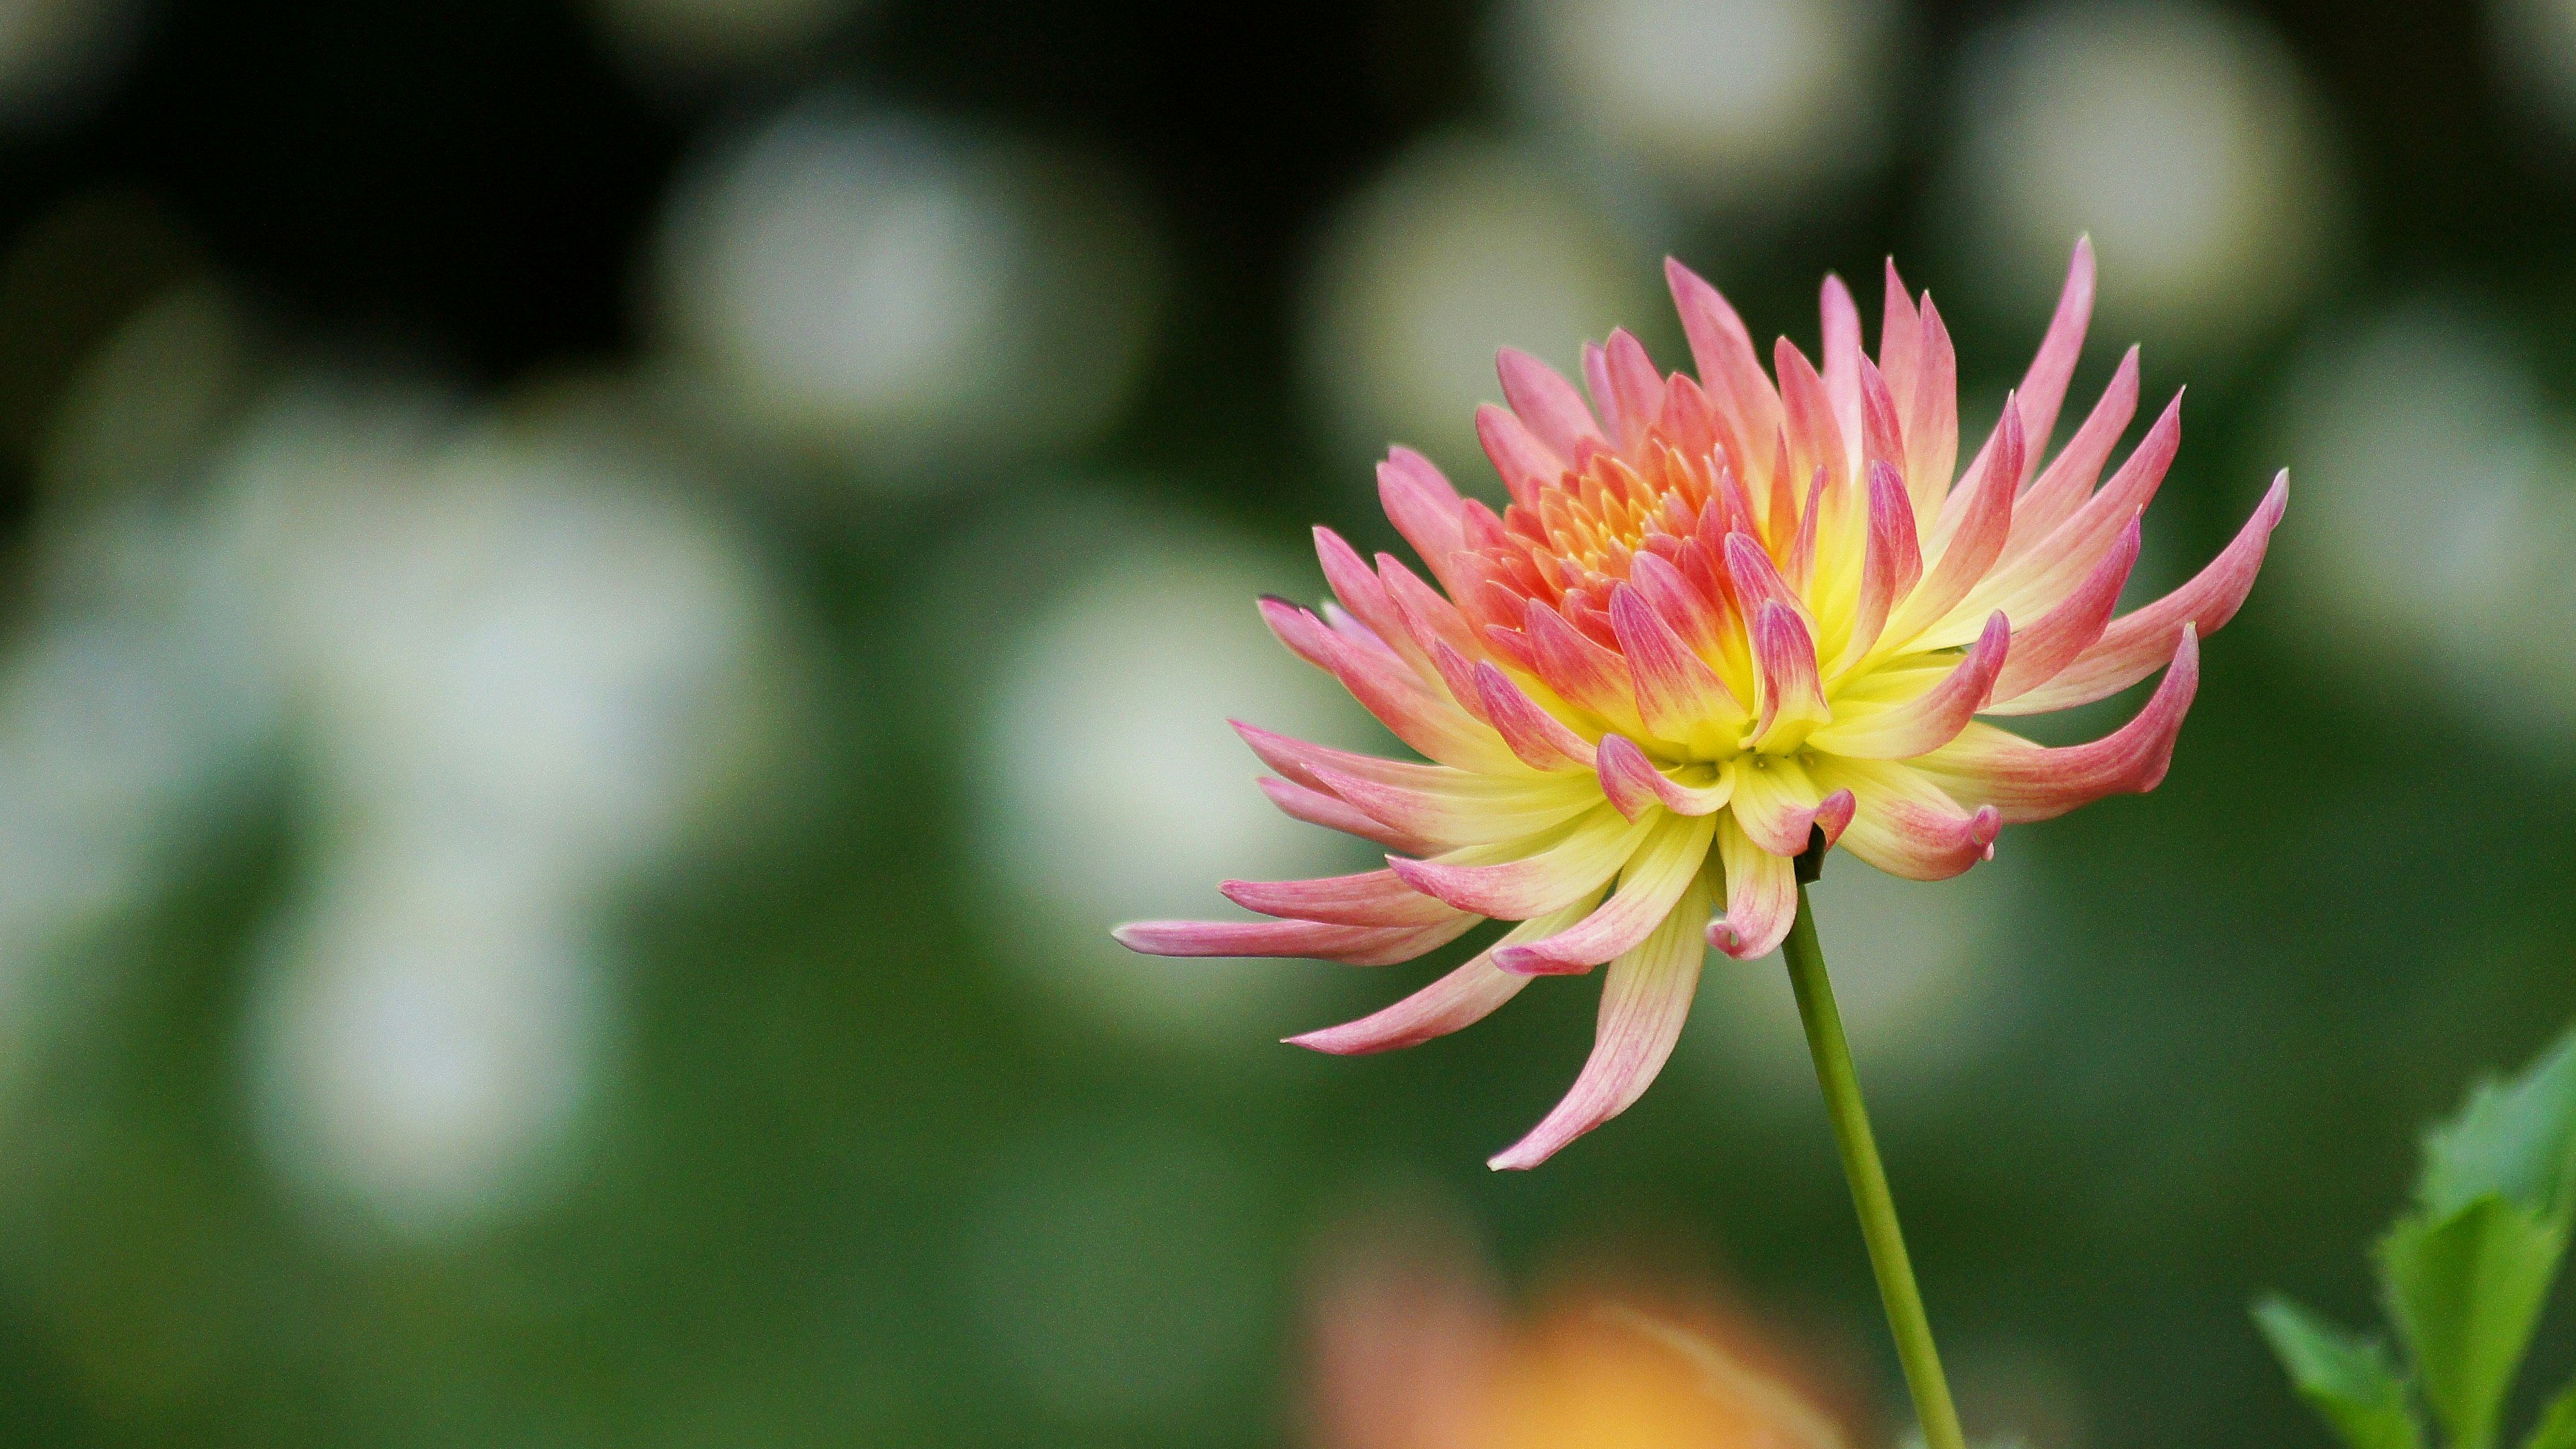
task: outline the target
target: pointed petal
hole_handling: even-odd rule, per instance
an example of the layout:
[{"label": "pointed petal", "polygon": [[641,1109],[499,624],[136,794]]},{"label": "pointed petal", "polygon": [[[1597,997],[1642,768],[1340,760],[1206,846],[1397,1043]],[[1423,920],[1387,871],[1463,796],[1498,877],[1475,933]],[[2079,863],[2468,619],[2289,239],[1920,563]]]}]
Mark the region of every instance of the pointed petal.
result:
[{"label": "pointed petal", "polygon": [[1597,772],[1606,796],[1619,811],[1633,821],[1655,804],[1684,816],[1709,815],[1724,807],[1733,796],[1733,762],[1714,767],[1713,779],[1706,785],[1685,785],[1663,774],[1636,744],[1617,734],[1604,734],[1597,753]]},{"label": "pointed petal", "polygon": [[[1652,610],[1681,640],[1685,648],[1704,659],[1718,656],[1724,647],[1724,616],[1718,603],[1689,579],[1680,568],[1653,551],[1639,553],[1631,564],[1629,584]],[[1690,543],[1679,550],[1685,555],[1698,545]]]},{"label": "pointed petal", "polygon": [[2048,749],[1988,725],[1974,723],[1952,744],[1912,762],[1914,767],[1961,802],[1993,803],[2006,823],[2048,819],[2113,793],[2145,793],[2161,782],[2199,679],[2196,634],[2186,623],[2167,676],[2139,714],[2117,732],[2087,745]]},{"label": "pointed petal", "polygon": [[[1287,1038],[1287,1043],[1335,1055],[1369,1054],[1410,1046],[1472,1025],[1518,994],[1533,978],[1502,971],[1493,965],[1490,948],[1424,988],[1371,1015],[1349,1023]],[[1515,926],[1496,943],[1497,947],[1554,933],[1587,914],[1593,903],[1587,899],[1563,910]]]},{"label": "pointed petal", "polygon": [[[1612,896],[1576,925],[1545,938],[1496,950],[1493,963],[1506,971],[1528,975],[1579,973],[1616,957],[1640,944],[1669,916],[1700,871],[1715,832],[1714,816],[1666,818],[1624,868]],[[1705,910],[1690,924],[1695,928],[1705,923]]]},{"label": "pointed petal", "polygon": [[1528,697],[1527,693],[1490,663],[1479,663],[1475,668],[1475,684],[1488,715],[1509,748],[1525,763],[1539,770],[1589,769],[1593,766],[1594,748]]},{"label": "pointed petal", "polygon": [[1386,965],[1410,960],[1457,938],[1475,925],[1478,917],[1460,912],[1443,924],[1416,928],[1377,928],[1283,920],[1209,922],[1159,921],[1127,923],[1111,932],[1119,943],[1141,954],[1174,957],[1309,957],[1362,966]]},{"label": "pointed petal", "polygon": [[1633,680],[1634,697],[1640,717],[1656,738],[1678,742],[1704,742],[1713,747],[1735,746],[1749,713],[1716,674],[1694,654],[1632,587],[1624,584],[1612,591],[1609,613]]},{"label": "pointed petal", "polygon": [[1434,695],[1426,684],[1390,656],[1377,656],[1353,646],[1305,611],[1276,598],[1261,601],[1262,614],[1274,632],[1294,652],[1335,676],[1360,704],[1405,743],[1430,758],[1460,769],[1485,773],[1510,773],[1523,768],[1489,728],[1461,711],[1443,695]]},{"label": "pointed petal", "polygon": [[1455,913],[1454,908],[1415,891],[1388,869],[1319,879],[1272,882],[1229,880],[1220,884],[1219,891],[1236,904],[1269,916],[1351,925],[1382,927],[1417,927],[1447,922]]},{"label": "pointed petal", "polygon": [[1754,843],[1731,812],[1721,818],[1716,844],[1724,868],[1727,896],[1725,914],[1706,923],[1706,943],[1738,960],[1754,960],[1777,948],[1794,922],[1797,903],[1793,858],[1769,852]]},{"label": "pointed petal", "polygon": [[1696,886],[1653,935],[1613,963],[1606,974],[1594,1048],[1573,1088],[1532,1132],[1488,1163],[1496,1171],[1533,1168],[1580,1136],[1622,1112],[1642,1095],[1669,1057],[1687,1017],[1705,955],[1698,929],[1708,895],[1704,884]]},{"label": "pointed petal", "polygon": [[2287,476],[2285,469],[2276,479],[2263,502],[2226,549],[2196,577],[2166,597],[2111,622],[2098,640],[2057,676],[1995,712],[2017,714],[2060,709],[2105,698],[2147,676],[2171,653],[2187,628],[2202,636],[2218,629],[2232,618],[2252,588],[2268,546],[2268,540],[2286,508]]},{"label": "pointed petal", "polygon": [[1529,432],[1555,455],[1571,464],[1577,457],[1576,443],[1583,438],[1602,439],[1603,435],[1589,407],[1574,386],[1539,359],[1518,349],[1504,348],[1497,356],[1497,370],[1507,403]]},{"label": "pointed petal", "polygon": [[1523,633],[1529,644],[1535,672],[1546,685],[1568,703],[1609,723],[1614,728],[1642,732],[1635,705],[1635,686],[1624,658],[1592,641],[1552,609],[1533,601],[1525,608]]},{"label": "pointed petal", "polygon": [[2015,503],[2013,527],[2001,561],[2016,560],[2067,518],[2089,498],[2113,449],[2133,418],[2139,394],[2138,348],[2131,346],[2097,404],[2073,438]]},{"label": "pointed petal", "polygon": [[1922,576],[1918,534],[1909,496],[1893,470],[1874,466],[1869,481],[1869,516],[1860,595],[1851,636],[1830,672],[1837,677],[1867,655],[1882,635],[1891,612],[1906,602]]},{"label": "pointed petal", "polygon": [[[1317,768],[1311,770],[1318,784],[1394,830],[1453,848],[1488,845],[1517,840],[1556,828],[1600,803],[1598,796],[1582,775],[1529,776],[1520,788],[1499,791],[1407,788]],[[1488,777],[1470,777],[1479,783],[1503,783]]]},{"label": "pointed petal", "polygon": [[1876,759],[1908,759],[1944,745],[1959,734],[1986,702],[2005,664],[2012,634],[2007,618],[1999,611],[1990,616],[1985,631],[1946,678],[1915,698],[1875,712],[1849,707],[1809,738],[1810,745],[1824,754]]},{"label": "pointed petal", "polygon": [[[1806,357],[1785,337],[1779,339],[1773,352],[1783,406],[1784,430],[1789,446],[1789,477],[1803,483],[1819,466],[1826,471],[1829,486],[1837,486],[1850,468],[1841,430],[1824,383]],[[1772,524],[1775,537],[1780,525]]]},{"label": "pointed petal", "polygon": [[1610,389],[1604,412],[1611,436],[1622,451],[1633,451],[1644,444],[1648,431],[1662,414],[1665,388],[1661,377],[1639,340],[1623,328],[1614,330],[1604,351],[1605,375]]},{"label": "pointed petal", "polygon": [[1389,520],[1435,576],[1454,588],[1447,559],[1465,544],[1461,520],[1462,500],[1438,469],[1419,453],[1398,446],[1377,468],[1381,504]]},{"label": "pointed petal", "polygon": [[1263,776],[1257,783],[1264,793],[1285,815],[1378,843],[1391,850],[1415,855],[1436,853],[1442,846],[1385,825],[1338,797],[1289,780]]},{"label": "pointed petal", "polygon": [[2022,558],[1996,570],[1969,600],[1978,609],[2000,608],[2026,618],[2053,608],[2082,583],[2103,557],[2115,547],[2121,530],[2151,502],[2179,448],[2179,393],[2110,480]]},{"label": "pointed petal", "polygon": [[[1667,280],[1682,320],[1702,387],[1724,417],[1734,438],[1746,446],[1768,443],[1780,424],[1779,397],[1741,320],[1715,288],[1670,257],[1666,262]],[[1735,461],[1740,468],[1748,461],[1740,456]]]},{"label": "pointed petal", "polygon": [[1755,658],[1760,712],[1752,739],[1753,746],[1779,755],[1793,749],[1818,727],[1831,720],[1832,712],[1824,697],[1813,638],[1802,618],[1781,603],[1766,601],[1756,610],[1751,642]]},{"label": "pointed petal", "polygon": [[1377,574],[1335,531],[1319,526],[1312,531],[1323,572],[1339,603],[1418,675],[1429,676],[1433,671],[1432,660],[1413,636]]},{"label": "pointed petal", "polygon": [[[2115,547],[2077,590],[2035,623],[2013,631],[2011,658],[1996,683],[1984,712],[1990,712],[2056,677],[2103,635],[2143,545],[2141,520],[2133,518]],[[2170,643],[2155,657],[2158,663],[2171,655]]]},{"label": "pointed petal", "polygon": [[1917,771],[1900,762],[1825,758],[1817,760],[1811,774],[1819,787],[1848,792],[1855,800],[1855,816],[1836,844],[1871,866],[1900,878],[1931,881],[1947,879],[1992,856],[1992,846],[2002,824],[1999,812],[1991,804],[1969,812]]},{"label": "pointed petal", "polygon": [[1921,307],[1921,348],[1912,391],[1899,399],[1905,403],[1904,426],[1909,459],[1904,474],[1915,516],[1927,527],[1935,520],[1950,491],[1956,463],[1958,438],[1956,362],[1951,340],[1928,292]]},{"label": "pointed petal", "polygon": [[1605,884],[1636,850],[1656,822],[1628,822],[1606,807],[1579,821],[1560,841],[1527,857],[1493,864],[1463,864],[1390,858],[1390,868],[1417,890],[1478,914],[1520,921],[1558,909]]},{"label": "pointed petal", "polygon": [[1898,646],[1914,640],[1979,588],[1999,556],[2008,534],[2023,446],[2016,408],[2009,397],[1991,450],[1981,467],[1973,468],[1966,490],[1951,499],[1951,515],[1933,529],[1933,551],[1924,579],[1894,617],[1881,643]]},{"label": "pointed petal", "polygon": [[2095,265],[2089,235],[2077,241],[2057,310],[2019,390],[2021,428],[2027,444],[2023,464],[2014,480],[2017,487],[2028,482],[2048,448],[2054,425],[2080,355],[2095,297]]},{"label": "pointed petal", "polygon": [[1558,482],[1564,473],[1564,463],[1532,434],[1517,416],[1505,409],[1488,403],[1478,408],[1475,420],[1479,439],[1514,503],[1526,508],[1536,508],[1541,490]]},{"label": "pointed petal", "polygon": [[1885,265],[1882,331],[1878,369],[1885,376],[1893,398],[1909,399],[1921,348],[1921,318],[1890,256]]},{"label": "pointed petal", "polygon": [[1862,444],[1862,404],[1859,366],[1863,356],[1862,330],[1858,310],[1850,291],[1838,276],[1828,273],[1821,290],[1823,383],[1847,458],[1858,458]]}]

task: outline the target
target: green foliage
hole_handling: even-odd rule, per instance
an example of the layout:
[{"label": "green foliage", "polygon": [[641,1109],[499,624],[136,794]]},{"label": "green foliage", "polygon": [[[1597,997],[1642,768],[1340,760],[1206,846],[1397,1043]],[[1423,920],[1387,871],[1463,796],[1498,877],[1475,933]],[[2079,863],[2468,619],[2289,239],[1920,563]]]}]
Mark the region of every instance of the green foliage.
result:
[{"label": "green foliage", "polygon": [[[2379,1243],[2376,1256],[2383,1299],[2408,1357],[2401,1375],[2378,1340],[2358,1338],[2277,1296],[2258,1306],[2255,1317],[2298,1388],[2353,1449],[2414,1449],[2425,1441],[2413,1404],[2428,1407],[2450,1449],[2495,1449],[2502,1415],[2576,1224],[2576,1032],[2572,1032],[2519,1076],[2478,1086],[2457,1118],[2429,1132],[2413,1207]],[[2576,1388],[2545,1413],[2524,1449],[2576,1449]]]},{"label": "green foliage", "polygon": [[2287,1299],[2275,1295],[2256,1307],[2256,1321],[2290,1373],[2296,1388],[2355,1449],[2421,1449],[2422,1431],[2408,1403],[2405,1386],[2391,1364],[2383,1341],[2356,1337]]},{"label": "green foliage", "polygon": [[2576,1384],[2570,1384],[2543,1412],[2530,1437],[2525,1441],[2524,1449],[2576,1449]]}]

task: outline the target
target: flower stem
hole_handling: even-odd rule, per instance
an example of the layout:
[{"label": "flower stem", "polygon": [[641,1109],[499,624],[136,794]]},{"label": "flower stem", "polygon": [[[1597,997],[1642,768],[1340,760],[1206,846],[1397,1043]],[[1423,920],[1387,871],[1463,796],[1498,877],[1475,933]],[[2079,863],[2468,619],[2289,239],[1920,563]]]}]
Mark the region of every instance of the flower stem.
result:
[{"label": "flower stem", "polygon": [[1965,1449],[1965,1441],[1917,1285],[1871,1128],[1816,932],[1802,868],[1796,917],[1783,947],[1807,1037],[1889,1323],[1928,1449]]}]

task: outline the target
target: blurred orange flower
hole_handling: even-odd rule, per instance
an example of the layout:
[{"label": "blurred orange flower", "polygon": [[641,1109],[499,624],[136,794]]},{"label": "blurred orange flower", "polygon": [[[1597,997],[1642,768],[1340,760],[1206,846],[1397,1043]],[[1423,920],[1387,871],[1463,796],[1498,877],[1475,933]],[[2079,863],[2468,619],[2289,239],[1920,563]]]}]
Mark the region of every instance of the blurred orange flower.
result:
[{"label": "blurred orange flower", "polygon": [[1469,1256],[1444,1239],[1419,1234],[1379,1240],[1338,1260],[1311,1297],[1311,1373],[1307,1385],[1311,1449],[1847,1449],[1851,1442],[1799,1367],[1746,1320],[1708,1303],[1642,1297],[1596,1282],[1554,1294],[1535,1312],[1515,1316]]}]

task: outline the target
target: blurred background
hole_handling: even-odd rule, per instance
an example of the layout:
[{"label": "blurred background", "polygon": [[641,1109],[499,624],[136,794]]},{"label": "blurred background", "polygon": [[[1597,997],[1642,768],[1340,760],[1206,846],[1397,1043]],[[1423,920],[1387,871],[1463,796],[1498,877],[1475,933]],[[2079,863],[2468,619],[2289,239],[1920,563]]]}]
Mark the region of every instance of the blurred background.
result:
[{"label": "blurred background", "polygon": [[[1684,360],[1654,264],[1677,253],[1811,352],[1825,269],[1872,297],[1889,252],[1955,319],[1970,427],[1981,432],[2029,356],[2076,233],[2095,236],[2104,270],[2083,399],[2138,339],[2153,401],[2190,384],[2184,455],[2152,518],[2142,578],[2160,590],[2216,551],[2283,463],[2300,481],[2268,575],[2226,633],[2164,789],[2007,834],[1992,866],[1932,888],[1837,865],[1819,906],[1900,1201],[1972,1429],[2049,1449],[2322,1444],[2245,1318],[2265,1287],[2366,1318],[2362,1248],[2405,1190],[2418,1124],[2576,1017],[2576,4],[2165,0],[1357,0],[1243,9],[1107,0],[0,0],[0,1441],[36,1445],[1429,1447],[1466,1422],[1529,1424],[1532,1449],[1732,1443],[1581,1303],[1629,1284],[1780,1374],[1869,1444],[1903,1427],[1902,1394],[1778,967],[1714,963],[1681,1054],[1641,1105],[1536,1174],[1481,1167],[1556,1099],[1589,1046],[1594,980],[1546,983],[1473,1032],[1383,1059],[1312,1058],[1275,1039],[1373,1009],[1427,973],[1127,957],[1107,923],[1220,910],[1214,880],[1351,869],[1362,848],[1272,814],[1223,715],[1365,746],[1361,712],[1261,634],[1254,594],[1320,595],[1307,524],[1389,547],[1368,465],[1403,440],[1495,495],[1469,426],[1502,343],[1559,361],[1621,322]],[[2576,1304],[2561,1298],[2532,1387],[2576,1369]],[[1499,1399],[1465,1415],[1369,1407],[1430,1390]],[[1422,1360],[1389,1390],[1372,1343]],[[2052,727],[2096,734],[2134,700]]]}]

